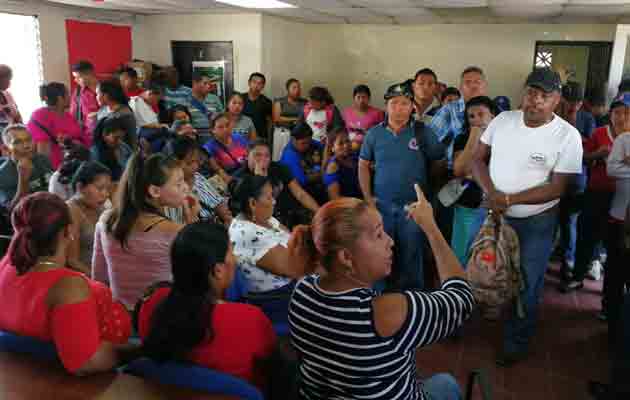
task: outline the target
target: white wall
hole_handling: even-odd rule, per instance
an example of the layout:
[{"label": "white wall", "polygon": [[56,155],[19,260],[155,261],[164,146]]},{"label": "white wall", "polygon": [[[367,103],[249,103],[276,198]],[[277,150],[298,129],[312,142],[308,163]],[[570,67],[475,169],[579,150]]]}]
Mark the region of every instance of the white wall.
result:
[{"label": "white wall", "polygon": [[617,88],[621,80],[624,73],[624,67],[628,60],[626,57],[626,51],[628,46],[630,34],[630,25],[616,25],[615,40],[612,53],[611,60],[610,74],[608,88],[608,100],[611,100],[617,93]]},{"label": "white wall", "polygon": [[[59,81],[68,84],[70,79],[65,24],[65,19],[76,19],[129,25],[133,24],[133,18],[128,14],[105,11],[99,11],[76,8],[50,6],[27,0],[23,4],[0,2],[0,12],[14,13],[28,15],[37,15],[39,20],[43,67],[43,75],[44,81]],[[10,38],[5,31],[5,39]]]},{"label": "white wall", "polygon": [[413,76],[416,70],[423,67],[430,67],[434,69],[440,80],[452,85],[457,85],[461,71],[468,65],[478,65],[484,69],[489,79],[489,92],[491,96],[508,95],[516,105],[525,79],[532,67],[536,40],[571,40],[613,41],[616,25],[524,25],[443,25],[397,26],[375,25],[307,25],[308,41],[303,45],[309,49],[309,64],[316,82],[327,85],[339,104],[344,105],[350,104],[353,85],[361,83],[369,85],[373,93],[373,104],[383,105],[382,95],[387,86]]},{"label": "white wall", "polygon": [[313,83],[312,74],[310,48],[305,44],[309,42],[308,25],[270,16],[263,16],[262,31],[262,66],[261,70],[267,77],[266,93],[275,97],[280,97],[286,95],[285,83],[290,78],[299,79],[302,83],[304,92]]},{"label": "white wall", "polygon": [[247,80],[250,73],[261,69],[262,61],[262,16],[253,14],[201,14],[197,15],[166,15],[137,17],[137,23],[134,27],[133,54],[135,58],[154,62],[160,65],[172,65],[171,41],[232,41],[234,54],[234,86],[236,90],[245,90],[247,86]]}]

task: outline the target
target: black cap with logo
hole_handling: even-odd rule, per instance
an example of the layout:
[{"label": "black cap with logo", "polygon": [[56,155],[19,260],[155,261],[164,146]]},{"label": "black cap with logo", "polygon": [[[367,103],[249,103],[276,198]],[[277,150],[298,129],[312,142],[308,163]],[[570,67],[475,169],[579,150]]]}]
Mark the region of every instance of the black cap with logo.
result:
[{"label": "black cap with logo", "polygon": [[388,100],[394,97],[403,96],[413,100],[414,95],[406,81],[405,83],[400,83],[392,85],[388,88],[384,96],[384,100]]},{"label": "black cap with logo", "polygon": [[546,92],[550,92],[554,91],[561,92],[562,86],[561,80],[559,74],[550,68],[537,68],[528,75],[526,82],[526,86],[535,87],[541,89]]}]

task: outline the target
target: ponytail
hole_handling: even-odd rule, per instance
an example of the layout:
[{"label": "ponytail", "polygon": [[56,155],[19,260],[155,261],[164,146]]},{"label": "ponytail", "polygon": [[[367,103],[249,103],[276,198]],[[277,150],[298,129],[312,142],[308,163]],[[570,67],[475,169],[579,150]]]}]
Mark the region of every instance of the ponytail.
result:
[{"label": "ponytail", "polygon": [[171,171],[178,167],[177,160],[160,153],[153,154],[145,160],[141,152],[137,151],[129,160],[121,179],[114,208],[106,223],[108,233],[121,243],[122,247],[127,247],[127,239],[135,223],[141,212],[146,212],[159,215],[163,215],[162,211],[147,201],[148,190],[151,185],[162,186],[168,181]]}]

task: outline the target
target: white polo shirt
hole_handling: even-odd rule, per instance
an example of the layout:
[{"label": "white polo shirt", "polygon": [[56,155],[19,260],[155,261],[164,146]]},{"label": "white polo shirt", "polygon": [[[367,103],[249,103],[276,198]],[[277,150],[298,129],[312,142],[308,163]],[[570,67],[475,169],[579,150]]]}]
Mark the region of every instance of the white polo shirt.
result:
[{"label": "white polo shirt", "polygon": [[[527,127],[523,122],[523,111],[506,111],[498,115],[489,125],[480,140],[491,147],[491,154],[489,167],[490,177],[496,189],[507,194],[512,194],[550,183],[552,172],[560,173],[579,174],[582,170],[582,157],[583,153],[581,137],[578,131],[570,124],[555,114],[553,120],[547,124],[536,128]],[[512,217],[523,218],[539,214],[557,204],[559,199],[545,203],[530,205],[514,205],[507,210],[506,215]]]}]

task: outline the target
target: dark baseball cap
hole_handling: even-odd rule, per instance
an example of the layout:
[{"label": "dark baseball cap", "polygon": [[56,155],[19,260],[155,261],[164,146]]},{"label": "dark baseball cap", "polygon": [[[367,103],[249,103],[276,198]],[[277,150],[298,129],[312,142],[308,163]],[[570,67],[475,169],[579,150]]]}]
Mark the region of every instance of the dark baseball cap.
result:
[{"label": "dark baseball cap", "polygon": [[388,88],[384,96],[384,100],[388,100],[394,97],[403,96],[413,100],[413,93],[409,85],[405,83],[400,83],[392,85]]},{"label": "dark baseball cap", "polygon": [[561,92],[562,86],[560,77],[558,73],[554,71],[550,68],[537,68],[528,75],[526,82],[526,86],[529,86],[539,88],[546,92],[550,92],[555,91]]},{"label": "dark baseball cap", "polygon": [[584,97],[584,93],[581,84],[573,81],[570,81],[565,83],[562,87],[562,97],[567,101],[572,102],[576,102],[583,101]]}]

